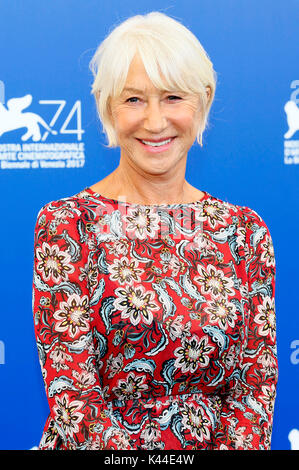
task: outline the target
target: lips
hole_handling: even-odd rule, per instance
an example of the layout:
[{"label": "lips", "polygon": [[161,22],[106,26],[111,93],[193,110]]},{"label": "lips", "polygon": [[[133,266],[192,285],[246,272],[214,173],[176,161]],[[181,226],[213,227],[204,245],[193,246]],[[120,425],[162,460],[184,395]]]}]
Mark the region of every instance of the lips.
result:
[{"label": "lips", "polygon": [[153,139],[137,139],[145,145],[148,145],[153,147],[157,147],[169,144],[175,137],[165,137],[167,138]]},{"label": "lips", "polygon": [[148,153],[155,154],[159,153],[160,154],[167,151],[171,148],[176,137],[169,137],[169,138],[150,140],[137,139],[140,144],[144,150],[144,151]]}]

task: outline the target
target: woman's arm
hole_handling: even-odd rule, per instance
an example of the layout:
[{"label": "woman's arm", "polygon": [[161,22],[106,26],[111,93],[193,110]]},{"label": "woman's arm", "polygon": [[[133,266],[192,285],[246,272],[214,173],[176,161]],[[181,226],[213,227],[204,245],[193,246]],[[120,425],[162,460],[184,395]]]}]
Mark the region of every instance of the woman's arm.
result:
[{"label": "woman's arm", "polygon": [[275,298],[275,282],[276,270],[273,246],[271,236],[265,223],[255,211],[245,208],[245,216],[248,239],[245,245],[245,252],[247,259],[246,269],[248,278],[248,303],[246,311],[248,321],[247,328],[247,337],[241,360],[240,373],[237,384],[225,399],[221,417],[221,424],[216,441],[217,449],[260,450],[269,450],[271,443],[272,424],[278,374],[276,343]]},{"label": "woman's arm", "polygon": [[34,235],[33,309],[35,330],[38,352],[50,409],[50,415],[46,424],[40,448],[45,449],[108,449],[117,439],[119,448],[130,449],[129,437],[121,425],[111,414],[104,400],[101,379],[98,371],[101,355],[105,354],[98,346],[93,333],[93,317],[96,304],[90,297],[89,262],[91,235],[86,230],[86,224],[83,224],[81,211],[75,200],[63,199],[46,204],[38,214]]}]

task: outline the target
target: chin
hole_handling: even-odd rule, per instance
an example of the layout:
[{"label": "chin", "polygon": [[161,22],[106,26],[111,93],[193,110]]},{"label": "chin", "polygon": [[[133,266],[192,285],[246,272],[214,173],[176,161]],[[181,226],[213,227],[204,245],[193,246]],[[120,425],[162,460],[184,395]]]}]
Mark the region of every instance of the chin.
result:
[{"label": "chin", "polygon": [[140,170],[148,174],[155,175],[161,175],[169,173],[176,166],[180,163],[181,158],[179,155],[175,156],[164,156],[161,154],[154,154],[152,155],[140,156],[133,158],[131,157],[130,159],[134,166],[136,170]]},{"label": "chin", "polygon": [[154,168],[152,167],[145,170],[147,174],[153,175],[154,176],[158,176],[167,175],[172,169],[172,167],[170,167],[164,168],[166,167],[160,168]]},{"label": "chin", "polygon": [[172,168],[177,164],[177,160],[170,158],[166,159],[160,156],[160,158],[154,157],[156,158],[145,158],[141,160],[139,160],[140,165],[144,168],[153,169],[151,170],[158,171],[162,171],[167,170]]}]

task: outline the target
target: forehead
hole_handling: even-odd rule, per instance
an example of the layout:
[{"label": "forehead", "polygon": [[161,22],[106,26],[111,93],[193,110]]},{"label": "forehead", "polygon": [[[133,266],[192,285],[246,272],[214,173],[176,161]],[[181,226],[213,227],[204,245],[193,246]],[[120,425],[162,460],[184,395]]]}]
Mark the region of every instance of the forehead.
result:
[{"label": "forehead", "polygon": [[[138,54],[133,59],[130,65],[124,86],[124,90],[135,91],[139,90],[145,91],[156,88],[154,84],[150,78],[146,70],[142,60]],[[162,83],[163,81],[162,75],[161,79]]]},{"label": "forehead", "polygon": [[136,54],[133,59],[129,67],[127,76],[122,88],[121,93],[131,93],[144,92],[144,93],[169,91],[179,88],[173,84],[170,84],[168,79],[167,81],[160,70],[158,74],[153,72],[155,84],[147,72],[143,62],[139,54]]}]

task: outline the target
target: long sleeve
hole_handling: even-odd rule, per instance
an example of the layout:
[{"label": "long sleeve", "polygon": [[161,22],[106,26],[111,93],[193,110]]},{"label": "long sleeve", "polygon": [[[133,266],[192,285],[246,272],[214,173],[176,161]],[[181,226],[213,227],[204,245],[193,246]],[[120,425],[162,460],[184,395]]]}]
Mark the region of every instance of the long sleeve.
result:
[{"label": "long sleeve", "polygon": [[246,242],[244,246],[244,254],[246,258],[246,269],[248,284],[248,303],[244,307],[245,335],[238,380],[225,399],[221,417],[221,424],[216,444],[218,449],[257,450],[270,450],[271,441],[272,425],[278,375],[278,369],[276,345],[275,294],[275,281],[276,269],[273,245],[270,233],[265,223],[255,211],[245,208],[244,214],[246,226]]},{"label": "long sleeve", "polygon": [[32,302],[34,317],[34,323],[37,346],[50,412],[39,447],[41,449],[95,449],[100,450],[112,447],[115,439],[122,444],[123,449],[131,449],[129,437],[119,422],[115,420],[105,402],[102,381],[98,370],[101,358],[104,353],[95,338],[93,323],[94,313],[100,298],[97,293],[97,304],[90,294],[91,277],[88,270],[90,252],[89,247],[90,237],[82,221],[82,215],[76,200],[60,200],[46,204],[39,212],[34,233],[34,261]]}]

